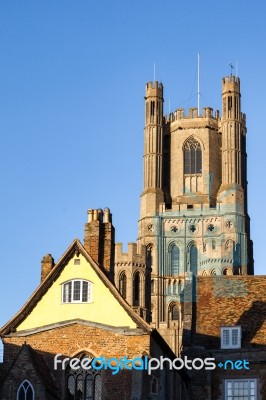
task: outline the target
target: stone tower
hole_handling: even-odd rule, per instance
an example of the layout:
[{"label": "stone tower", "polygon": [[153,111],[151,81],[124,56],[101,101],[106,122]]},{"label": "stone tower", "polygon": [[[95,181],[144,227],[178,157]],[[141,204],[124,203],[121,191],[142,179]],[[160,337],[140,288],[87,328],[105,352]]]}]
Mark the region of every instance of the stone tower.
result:
[{"label": "stone tower", "polygon": [[[199,116],[197,108],[191,108],[186,116],[184,109],[179,109],[167,116],[163,116],[163,84],[156,82],[146,84],[145,105],[144,155],[144,187],[141,197],[141,205],[139,225],[138,247],[143,258],[146,248],[146,263],[142,261],[143,284],[142,289],[143,305],[147,305],[146,315],[150,317],[152,323],[168,341],[177,354],[181,343],[184,309],[187,316],[193,312],[187,306],[195,301],[196,286],[196,276],[239,274],[253,274],[253,256],[247,209],[246,143],[246,128],[245,115],[241,113],[240,79],[233,76],[222,79],[222,116],[207,106]],[[126,271],[121,264],[121,247],[116,257],[116,281]],[[127,265],[137,263],[127,255]]]}]

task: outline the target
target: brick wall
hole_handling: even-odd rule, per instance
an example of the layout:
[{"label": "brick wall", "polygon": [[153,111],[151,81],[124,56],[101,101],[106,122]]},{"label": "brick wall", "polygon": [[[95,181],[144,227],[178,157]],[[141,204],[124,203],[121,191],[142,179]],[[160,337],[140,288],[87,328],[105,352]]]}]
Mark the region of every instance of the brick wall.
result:
[{"label": "brick wall", "polygon": [[[150,354],[150,334],[131,334],[124,335],[117,332],[79,324],[74,324],[56,328],[26,336],[20,336],[6,337],[4,340],[5,344],[4,363],[4,374],[6,374],[20,351],[23,344],[27,343],[37,352],[41,355],[49,369],[50,373],[59,393],[63,393],[65,385],[64,373],[60,367],[56,372],[54,369],[54,356],[58,353],[62,353],[61,360],[65,357],[73,357],[82,351],[86,351],[96,357],[103,356],[107,358],[114,357],[120,358],[126,355],[130,358],[140,356],[144,353]],[[111,393],[116,393],[117,398],[126,399],[130,399],[132,376],[131,371],[122,371],[118,375],[113,375],[108,370],[104,372],[104,395],[103,399],[108,399]],[[17,362],[16,368],[12,367],[12,375],[9,374],[2,388],[1,399],[9,399],[8,394],[10,380],[18,379],[16,389],[23,379],[23,375],[27,375],[35,386],[39,388],[39,393],[41,393],[41,388],[37,385],[40,378],[33,369],[29,361],[25,359],[22,366],[21,361]]]}]

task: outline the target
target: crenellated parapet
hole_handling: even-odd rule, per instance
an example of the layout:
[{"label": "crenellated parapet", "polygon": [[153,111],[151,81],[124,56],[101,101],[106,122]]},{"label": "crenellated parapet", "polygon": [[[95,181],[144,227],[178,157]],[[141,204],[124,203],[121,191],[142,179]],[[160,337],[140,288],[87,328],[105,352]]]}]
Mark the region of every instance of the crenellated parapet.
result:
[{"label": "crenellated parapet", "polygon": [[146,84],[146,95],[147,97],[152,96],[150,97],[156,96],[163,97],[163,84],[157,81],[151,81]]},{"label": "crenellated parapet", "polygon": [[122,243],[116,243],[115,250],[115,262],[116,266],[120,266],[124,265],[138,267],[145,267],[146,263],[146,247],[143,245],[139,245],[136,243],[128,243],[128,250],[125,254],[123,251],[123,247]]},{"label": "crenellated parapet", "polygon": [[208,125],[213,126],[213,125],[218,126],[218,122],[220,118],[219,110],[216,110],[214,114],[212,107],[204,107],[201,114],[199,116],[197,107],[192,107],[194,108],[189,108],[187,115],[183,108],[179,108],[173,112],[168,115],[164,115],[164,121],[166,124],[175,122],[180,123],[186,127],[192,124],[197,124],[197,127],[204,126]]},{"label": "crenellated parapet", "polygon": [[222,81],[223,85],[228,84],[236,84],[240,85],[240,81],[239,77],[237,77],[233,75],[229,76],[227,76],[222,79]]}]

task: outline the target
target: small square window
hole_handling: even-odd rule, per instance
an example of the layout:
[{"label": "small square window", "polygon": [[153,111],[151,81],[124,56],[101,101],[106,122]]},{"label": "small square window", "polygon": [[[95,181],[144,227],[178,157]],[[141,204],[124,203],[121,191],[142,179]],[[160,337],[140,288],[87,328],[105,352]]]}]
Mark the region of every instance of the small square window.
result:
[{"label": "small square window", "polygon": [[76,258],[75,260],[74,258],[74,265],[80,265],[80,259]]},{"label": "small square window", "polygon": [[241,326],[236,326],[232,327],[222,327],[221,330],[221,347],[222,349],[226,349],[241,348]]}]

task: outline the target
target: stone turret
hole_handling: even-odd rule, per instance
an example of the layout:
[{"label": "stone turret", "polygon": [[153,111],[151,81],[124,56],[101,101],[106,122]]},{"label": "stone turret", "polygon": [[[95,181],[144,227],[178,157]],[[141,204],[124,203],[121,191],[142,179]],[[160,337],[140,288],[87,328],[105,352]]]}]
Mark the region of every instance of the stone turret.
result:
[{"label": "stone turret", "polygon": [[146,84],[145,103],[145,120],[144,143],[144,184],[141,202],[141,215],[150,215],[157,211],[159,206],[164,200],[162,177],[163,161],[163,85],[158,82],[150,82]]}]

